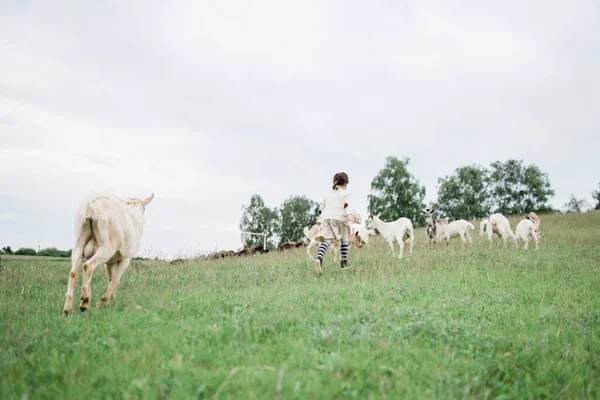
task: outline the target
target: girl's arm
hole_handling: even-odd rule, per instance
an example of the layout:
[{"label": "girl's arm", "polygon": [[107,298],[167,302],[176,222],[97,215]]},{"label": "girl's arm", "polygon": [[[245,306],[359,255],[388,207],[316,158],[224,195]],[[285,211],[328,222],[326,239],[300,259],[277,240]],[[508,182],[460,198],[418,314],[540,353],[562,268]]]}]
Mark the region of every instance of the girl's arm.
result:
[{"label": "girl's arm", "polygon": [[344,210],[347,216],[347,220],[350,224],[355,222],[354,213],[354,207],[353,200],[351,195],[346,193],[344,196]]}]

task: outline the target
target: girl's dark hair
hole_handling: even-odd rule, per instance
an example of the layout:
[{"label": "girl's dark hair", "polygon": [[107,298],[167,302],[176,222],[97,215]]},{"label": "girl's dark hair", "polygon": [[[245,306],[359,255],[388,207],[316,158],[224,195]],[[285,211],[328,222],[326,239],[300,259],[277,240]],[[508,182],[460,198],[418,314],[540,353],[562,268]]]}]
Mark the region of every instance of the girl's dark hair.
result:
[{"label": "girl's dark hair", "polygon": [[339,172],[334,175],[333,182],[333,190],[337,190],[337,187],[345,185],[349,183],[349,179],[347,174],[344,172]]}]

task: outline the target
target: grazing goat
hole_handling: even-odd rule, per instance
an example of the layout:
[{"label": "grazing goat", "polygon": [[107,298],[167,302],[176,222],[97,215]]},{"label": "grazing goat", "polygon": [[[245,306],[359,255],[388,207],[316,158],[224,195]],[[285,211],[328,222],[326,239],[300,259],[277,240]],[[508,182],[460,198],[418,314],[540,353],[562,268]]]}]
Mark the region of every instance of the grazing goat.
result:
[{"label": "grazing goat", "polygon": [[539,249],[540,234],[535,224],[532,220],[527,219],[523,219],[517,224],[516,229],[516,240],[522,239],[524,243],[523,248],[526,249],[528,248],[529,241],[531,238],[534,242],[536,249]]},{"label": "grazing goat", "polygon": [[269,252],[268,248],[264,248],[263,246],[254,246],[253,249],[255,253],[259,253],[262,254],[267,253]]},{"label": "grazing goat", "polygon": [[263,253],[267,253],[270,251],[267,249],[263,248],[263,246],[257,246],[253,247],[248,247],[241,250],[237,252],[234,252],[232,256],[245,256],[254,254],[258,253],[263,254]]},{"label": "grazing goat", "polygon": [[480,227],[479,234],[480,236],[484,236],[486,231],[487,226],[489,222],[489,220],[487,219],[483,219],[480,223]]},{"label": "grazing goat", "polygon": [[247,247],[235,253],[235,255],[240,256],[245,256],[255,254],[256,252],[255,248],[251,247]]},{"label": "grazing goat", "polygon": [[529,212],[525,217],[527,219],[532,221],[535,225],[537,230],[539,231],[540,229],[540,220],[538,216],[533,212]]},{"label": "grazing goat", "polygon": [[295,242],[289,241],[281,244],[278,248],[279,251],[281,251],[289,249],[296,248],[304,246],[304,242],[302,241],[297,241]]},{"label": "grazing goat", "polygon": [[184,263],[184,260],[180,258],[178,259],[172,260],[170,263],[170,265],[176,265]]},{"label": "grazing goat", "polygon": [[472,238],[469,231],[475,229],[474,225],[467,221],[463,219],[454,221],[448,224],[448,231],[450,239],[460,237],[462,242],[463,247],[467,240],[469,244],[472,244]]},{"label": "grazing goat", "polygon": [[503,241],[504,247],[505,249],[507,246],[507,239],[511,239],[512,242],[515,247],[517,246],[516,238],[512,231],[510,227],[510,223],[507,218],[500,214],[493,214],[489,219],[489,223],[487,227],[487,235],[489,242],[489,249],[492,245],[492,238],[494,234],[497,234],[499,238]]},{"label": "grazing goat", "polygon": [[394,244],[396,241],[399,245],[399,258],[402,258],[405,243],[409,244],[409,256],[412,256],[412,253],[414,241],[414,231],[410,219],[402,217],[393,222],[384,222],[377,216],[370,214],[369,219],[374,227],[383,237],[389,244],[392,255],[394,257]]},{"label": "grazing goat", "polygon": [[465,242],[472,243],[472,238],[469,231],[475,229],[474,225],[463,219],[448,223],[448,219],[433,219],[432,215],[435,209],[427,209],[421,211],[427,216],[426,221],[426,230],[428,241],[430,245],[437,245],[440,241],[445,240],[448,246],[452,238],[460,237],[464,248]]},{"label": "grazing goat", "polygon": [[66,315],[72,310],[73,295],[77,274],[83,258],[88,259],[83,265],[83,277],[80,310],[85,311],[89,308],[91,300],[91,283],[94,270],[100,265],[106,263],[109,284],[107,290],[101,298],[100,304],[107,304],[114,296],[114,292],[130,262],[139,250],[145,221],[144,214],[145,208],[153,198],[153,193],[149,198],[142,200],[135,198],[123,200],[113,195],[98,195],[81,206],[76,218],[76,239],[71,258],[72,266],[69,276],[68,286],[65,305],[63,310]]}]

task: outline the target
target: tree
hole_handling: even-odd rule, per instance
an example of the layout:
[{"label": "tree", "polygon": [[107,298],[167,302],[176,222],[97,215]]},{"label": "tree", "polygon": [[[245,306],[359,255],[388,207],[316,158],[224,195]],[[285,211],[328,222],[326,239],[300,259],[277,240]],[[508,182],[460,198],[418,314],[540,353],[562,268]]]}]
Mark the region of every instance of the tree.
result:
[{"label": "tree", "polygon": [[49,248],[48,248],[40,250],[37,254],[37,255],[42,256],[54,257],[58,257],[60,252],[57,248],[53,247]]},{"label": "tree", "polygon": [[303,228],[307,226],[312,226],[315,222],[319,215],[318,211],[319,203],[309,199],[305,196],[292,196],[283,202],[279,210],[279,222],[277,231],[279,238],[279,244],[289,241],[300,241],[303,237]]},{"label": "tree", "polygon": [[54,247],[50,247],[52,248],[48,248],[40,250],[37,254],[38,256],[57,257],[70,257],[71,255],[72,250],[65,251],[59,250]]},{"label": "tree", "polygon": [[21,248],[14,252],[15,255],[19,255],[34,256],[37,254],[35,250],[32,248]]},{"label": "tree", "polygon": [[369,201],[369,212],[375,214],[379,215],[381,219],[388,222],[396,220],[401,217],[405,217],[410,219],[414,226],[423,226],[424,220],[421,211],[425,206],[423,201],[426,190],[424,186],[420,186],[418,181],[407,169],[410,159],[406,158],[401,160],[394,156],[386,157],[385,166],[371,182],[371,193],[368,197]]},{"label": "tree", "polygon": [[527,213],[532,211],[541,213],[554,211],[547,203],[548,200],[555,195],[555,191],[551,188],[547,174],[541,172],[539,168],[535,165],[523,166],[523,160],[509,160],[503,163],[498,161],[491,164],[491,172],[490,176],[491,184],[491,199],[496,212],[510,215]]},{"label": "tree", "polygon": [[6,246],[2,248],[2,250],[5,254],[10,255],[14,254],[13,253],[13,252],[10,246]]},{"label": "tree", "polygon": [[583,199],[577,199],[572,193],[568,202],[564,204],[563,209],[564,213],[578,213],[585,212],[591,208],[588,202]]},{"label": "tree", "polygon": [[[267,239],[272,249],[274,246],[274,239],[273,235],[278,223],[278,217],[276,209],[271,209],[265,206],[264,201],[260,195],[254,194],[250,200],[250,204],[242,206],[242,216],[240,222],[240,229],[243,231],[258,233],[267,233]],[[263,237],[259,236],[246,236],[246,246],[261,246],[263,243]]]},{"label": "tree", "polygon": [[[600,210],[600,191],[598,190],[596,190],[592,192],[592,196],[594,200],[595,202],[596,200],[596,206],[595,204],[594,210]],[[600,189],[600,182],[598,185]]]},{"label": "tree", "polygon": [[435,208],[440,211],[440,213],[453,219],[467,219],[467,220],[484,217],[490,215],[490,206],[488,184],[489,186],[489,171],[481,166],[475,165],[456,168],[454,175],[438,179],[439,186],[437,203]]}]

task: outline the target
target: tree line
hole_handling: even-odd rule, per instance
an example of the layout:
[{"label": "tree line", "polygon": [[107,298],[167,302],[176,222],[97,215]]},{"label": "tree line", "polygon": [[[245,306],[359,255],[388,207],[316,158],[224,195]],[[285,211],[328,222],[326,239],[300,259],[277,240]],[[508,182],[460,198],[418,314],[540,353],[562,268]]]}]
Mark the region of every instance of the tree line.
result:
[{"label": "tree line", "polygon": [[37,251],[32,248],[20,248],[14,252],[10,246],[5,246],[0,249],[0,254],[12,255],[35,256],[58,257],[64,257],[66,258],[71,257],[72,250],[59,250],[54,247],[47,248]]},{"label": "tree line", "polygon": [[[555,194],[549,181],[548,175],[535,165],[526,165],[523,160],[510,159],[503,162],[499,161],[493,162],[487,167],[476,164],[457,168],[453,174],[438,179],[438,191],[437,200],[430,205],[437,210],[439,215],[453,220],[460,219],[472,220],[486,217],[493,213],[501,213],[507,215],[525,214],[532,211],[538,213],[559,213],[547,203]],[[410,158],[386,157],[384,166],[373,179],[371,183],[371,192],[368,196],[368,212],[378,215],[385,221],[392,221],[402,217],[408,217],[416,227],[424,225],[424,218],[421,212],[426,206],[424,201],[426,190],[409,170]],[[281,206],[272,208],[266,206],[260,194],[253,194],[249,204],[242,207],[241,230],[268,234],[268,244],[270,248],[287,241],[303,240],[303,227],[312,225],[318,217],[318,203],[302,195],[291,196]],[[563,212],[580,212],[591,208],[585,200],[577,199],[572,195],[570,200],[563,207]],[[247,238],[247,246],[257,246],[262,244],[262,237]],[[600,210],[600,191],[593,191],[592,196],[597,203],[595,209]]]}]

